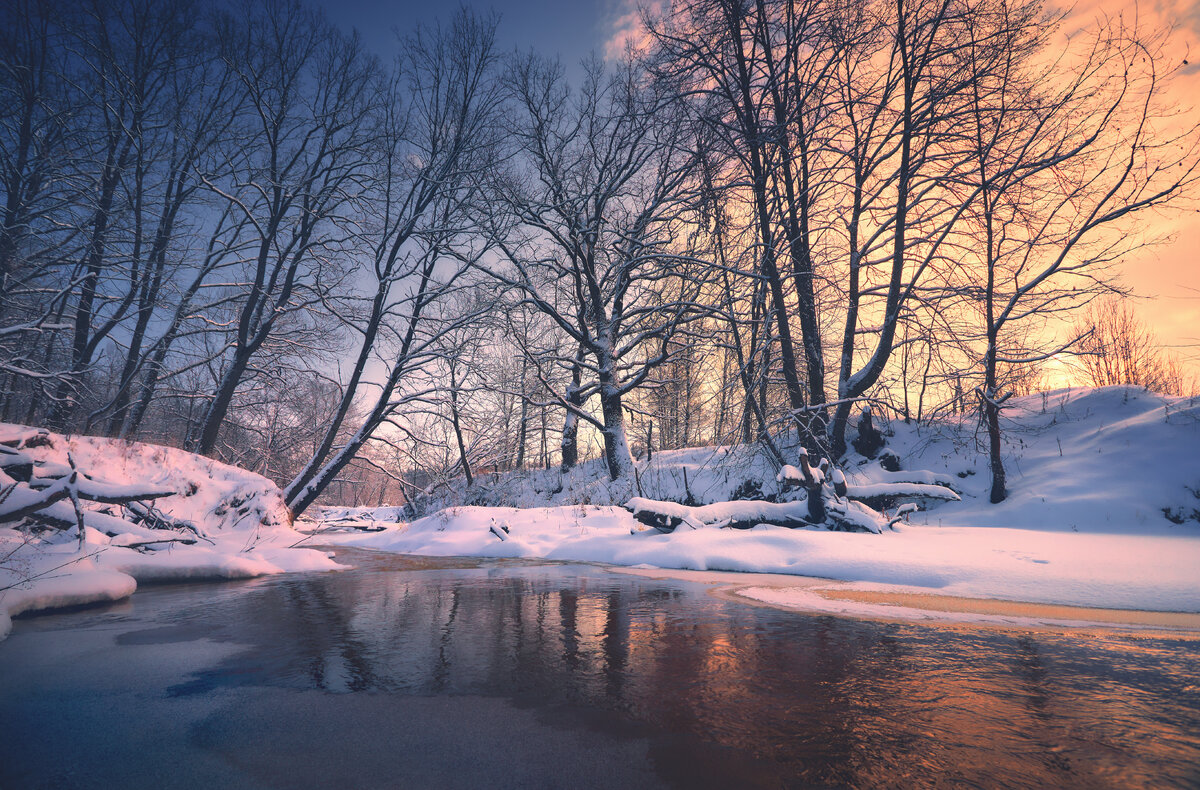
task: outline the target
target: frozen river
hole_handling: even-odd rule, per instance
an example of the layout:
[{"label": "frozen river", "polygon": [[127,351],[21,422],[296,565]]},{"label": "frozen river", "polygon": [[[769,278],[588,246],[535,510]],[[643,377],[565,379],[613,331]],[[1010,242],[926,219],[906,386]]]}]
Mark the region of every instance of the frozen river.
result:
[{"label": "frozen river", "polygon": [[703,584],[642,578],[589,566],[485,561],[431,561],[356,552],[354,572],[276,577],[250,582],[145,588],[124,604],[21,619],[0,651],[0,787],[562,788],[575,787],[1200,787],[1200,641],[1087,632],[1026,632],[881,623],[785,612],[712,597]]}]

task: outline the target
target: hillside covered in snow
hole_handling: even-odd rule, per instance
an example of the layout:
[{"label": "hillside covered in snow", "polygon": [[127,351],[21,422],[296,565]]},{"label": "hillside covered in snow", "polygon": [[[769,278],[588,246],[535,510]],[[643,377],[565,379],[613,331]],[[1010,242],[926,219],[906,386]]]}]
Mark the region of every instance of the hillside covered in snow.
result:
[{"label": "hillside covered in snow", "polygon": [[[929,425],[892,421],[881,424],[887,444],[873,461],[851,450],[841,466],[850,485],[873,486],[882,491],[898,482],[949,486],[962,497],[913,515],[910,523],[1151,534],[1200,533],[1200,399],[1164,396],[1135,387],[1063,389],[1012,399],[1005,405],[1005,465],[1009,470],[1008,499],[995,506],[987,501],[990,483],[985,436],[974,414]],[[476,484],[422,503],[425,512],[465,505],[523,508],[574,505],[623,505],[634,496],[699,504],[779,495],[778,469],[757,447],[719,446],[655,452],[637,461],[637,477],[609,481],[600,458],[583,462],[565,474],[554,468],[476,477]],[[403,519],[402,507],[324,508],[324,518],[349,518],[393,522]],[[886,471],[879,461],[890,454],[900,463],[900,471]]]}]

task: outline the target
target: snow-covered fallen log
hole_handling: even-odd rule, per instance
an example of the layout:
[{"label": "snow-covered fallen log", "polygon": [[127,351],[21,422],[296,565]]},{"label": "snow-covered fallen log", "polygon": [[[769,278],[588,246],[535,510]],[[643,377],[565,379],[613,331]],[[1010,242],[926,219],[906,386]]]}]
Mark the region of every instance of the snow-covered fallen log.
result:
[{"label": "snow-covered fallen log", "polygon": [[961,497],[951,489],[940,485],[932,485],[904,482],[886,482],[888,483],[854,484],[847,485],[847,496],[852,499],[863,500],[890,498],[918,498],[945,501],[960,501]]},{"label": "snow-covered fallen log", "polygon": [[766,523],[788,527],[812,526],[812,522],[807,519],[807,505],[804,501],[783,503],[776,503],[759,500],[748,500],[724,502],[701,506],[688,506],[673,502],[634,497],[627,502],[626,507],[639,522],[663,532],[669,532],[681,526],[696,528],[728,528],[743,529]]},{"label": "snow-covered fallen log", "polygon": [[901,484],[906,483],[941,486],[957,491],[957,486],[962,483],[952,475],[928,470],[913,470],[891,471],[881,468],[873,469],[870,475],[872,482]]},{"label": "snow-covered fallen log", "polygon": [[[163,539],[197,534],[191,530],[155,528],[149,528],[118,517],[90,509],[82,509],[84,526],[108,537],[126,536],[126,540],[131,538],[137,541],[150,543]],[[28,518],[42,525],[65,531],[78,528],[78,517],[72,504],[67,501],[57,501],[32,513]]]},{"label": "snow-covered fallen log", "polygon": [[640,523],[662,532],[671,532],[681,528],[699,529],[704,528],[748,529],[763,524],[792,528],[817,526],[847,531],[860,531],[879,533],[915,508],[901,508],[891,517],[885,516],[858,502],[846,499],[826,500],[823,519],[812,521],[807,500],[779,503],[757,500],[733,501],[694,507],[672,502],[634,497],[625,506]]},{"label": "snow-covered fallen log", "polygon": [[[156,499],[174,495],[178,493],[174,488],[162,485],[156,486],[129,484],[116,484],[95,479],[81,472],[75,484],[79,496],[85,500],[106,504],[123,504]],[[36,476],[29,481],[28,486],[34,490],[42,490],[51,489],[62,481],[64,477],[50,477]]]},{"label": "snow-covered fallen log", "polygon": [[34,446],[45,442],[50,433],[44,429],[8,424],[2,424],[0,428],[0,446],[11,448]]},{"label": "snow-covered fallen log", "polygon": [[959,495],[944,485],[916,482],[892,482],[849,485],[842,471],[823,459],[814,465],[810,463],[807,451],[800,449],[798,466],[784,465],[775,477],[785,490],[803,489],[804,498],[785,502],[758,500],[742,500],[695,506],[638,497],[629,500],[626,507],[640,523],[662,532],[670,532],[680,528],[752,528],[760,523],[791,528],[817,526],[838,530],[878,533],[893,525],[918,508],[917,503],[909,502],[893,508],[896,499],[959,501]]},{"label": "snow-covered fallen log", "polygon": [[[42,525],[62,530],[78,529],[81,543],[84,537],[83,527],[89,527],[108,536],[130,534],[145,542],[155,542],[163,539],[162,535],[118,517],[78,504],[82,501],[100,504],[132,506],[144,513],[152,512],[143,502],[177,494],[171,487],[130,484],[116,484],[94,479],[77,469],[68,467],[68,474],[52,477],[33,477],[27,482],[13,478],[0,470],[0,523],[13,523],[28,519]],[[175,524],[149,524],[170,529],[182,526]]]}]

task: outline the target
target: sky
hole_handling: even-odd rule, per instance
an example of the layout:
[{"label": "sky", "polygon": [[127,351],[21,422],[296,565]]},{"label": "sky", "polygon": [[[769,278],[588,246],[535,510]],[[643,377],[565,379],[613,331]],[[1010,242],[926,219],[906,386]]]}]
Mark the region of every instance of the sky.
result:
[{"label": "sky", "polygon": [[[1200,194],[1187,208],[1177,214],[1152,218],[1156,231],[1171,236],[1168,242],[1143,250],[1120,263],[1123,280],[1137,298],[1138,312],[1165,345],[1174,348],[1200,376]],[[544,54],[559,56],[571,78],[579,74],[578,63],[591,53],[620,50],[619,42],[633,30],[637,17],[638,0],[495,0],[466,3],[480,11],[495,10],[502,16],[498,37],[502,50],[535,48]],[[1099,15],[1134,17],[1151,26],[1174,24],[1170,55],[1171,65],[1180,66],[1185,58],[1190,63],[1177,74],[1170,94],[1182,106],[1200,107],[1200,0],[1149,0],[1140,4],[1121,0],[1078,0],[1067,25],[1085,26]],[[454,13],[456,2],[422,2],[418,0],[315,0],[330,18],[346,29],[356,28],[372,51],[389,57],[396,49],[395,30],[407,31],[418,23],[430,23]]]},{"label": "sky", "polygon": [[[546,55],[558,55],[565,64],[574,64],[593,51],[602,53],[605,44],[618,28],[620,19],[635,7],[621,0],[495,0],[491,2],[470,2],[465,4],[482,12],[494,10],[502,16],[498,35],[501,50],[535,48]],[[418,23],[429,23],[449,17],[459,7],[457,2],[430,2],[418,0],[314,0],[330,18],[344,27],[357,29],[371,49],[380,54],[389,54],[395,51],[395,29],[406,32]]]},{"label": "sky", "polygon": [[[1171,235],[1168,242],[1146,250],[1122,262],[1121,270],[1125,282],[1138,298],[1138,313],[1156,332],[1163,343],[1174,348],[1200,375],[1200,197],[1198,193],[1178,214],[1157,218],[1159,229]],[[1151,26],[1173,25],[1168,55],[1169,65],[1179,69],[1167,94],[1182,109],[1189,108],[1194,123],[1200,113],[1200,0],[1152,0],[1140,4],[1118,0],[1081,0],[1073,5],[1073,18],[1083,24],[1099,15],[1137,16],[1142,23]]]}]

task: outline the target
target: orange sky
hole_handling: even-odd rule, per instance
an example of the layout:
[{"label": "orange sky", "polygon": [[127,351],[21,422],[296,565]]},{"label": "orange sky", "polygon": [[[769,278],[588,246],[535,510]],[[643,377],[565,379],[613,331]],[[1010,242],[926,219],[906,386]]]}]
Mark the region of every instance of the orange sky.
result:
[{"label": "orange sky", "polygon": [[[1176,215],[1161,218],[1161,228],[1173,236],[1167,243],[1132,256],[1122,264],[1124,280],[1140,298],[1138,305],[1139,314],[1157,333],[1163,343],[1173,347],[1190,362],[1193,370],[1200,370],[1200,195],[1194,195]],[[1101,15],[1137,16],[1142,23],[1151,26],[1172,25],[1174,29],[1170,45],[1170,66],[1178,67],[1167,93],[1195,121],[1200,109],[1200,3],[1195,0],[1156,0],[1142,4],[1112,0],[1084,0],[1076,4],[1071,18],[1082,26]]]}]

